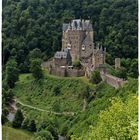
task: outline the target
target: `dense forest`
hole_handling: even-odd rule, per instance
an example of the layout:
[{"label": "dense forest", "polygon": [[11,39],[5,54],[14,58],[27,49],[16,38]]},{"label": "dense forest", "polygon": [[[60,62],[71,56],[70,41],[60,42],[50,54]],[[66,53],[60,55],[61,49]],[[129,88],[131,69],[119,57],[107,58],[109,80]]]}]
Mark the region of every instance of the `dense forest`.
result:
[{"label": "dense forest", "polygon": [[138,14],[138,4],[137,0],[116,0],[118,1],[110,0],[72,0],[3,0],[3,16],[2,31],[3,61],[3,66],[11,58],[15,58],[18,64],[18,68],[19,68],[21,72],[28,72],[29,70],[28,66],[29,62],[29,58],[28,56],[31,51],[36,48],[40,49],[42,54],[42,59],[46,60],[52,57],[56,50],[60,50],[61,46],[62,26],[63,22],[69,22],[71,19],[76,18],[91,19],[93,25],[94,31],[94,41],[97,42],[97,41],[102,42],[103,46],[107,48],[108,55],[107,56],[107,62],[113,63],[115,57],[128,58],[137,58],[138,54]]}]

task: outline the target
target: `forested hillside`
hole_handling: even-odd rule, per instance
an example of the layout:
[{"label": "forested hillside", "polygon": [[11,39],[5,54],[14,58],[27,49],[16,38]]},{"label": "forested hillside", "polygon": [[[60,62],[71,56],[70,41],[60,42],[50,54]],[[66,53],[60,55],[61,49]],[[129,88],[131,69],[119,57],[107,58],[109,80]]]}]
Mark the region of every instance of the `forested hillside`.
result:
[{"label": "forested hillside", "polygon": [[138,13],[138,9],[137,0],[116,0],[118,1],[110,0],[49,0],[3,0],[3,17],[2,34],[3,42],[2,40],[3,52],[3,65],[12,57],[16,58],[17,63],[19,68],[21,72],[25,72],[29,71],[28,65],[29,63],[29,57],[28,59],[29,52],[36,48],[40,49],[42,54],[42,58],[45,60],[53,56],[53,55],[56,50],[60,50],[61,46],[62,23],[69,21],[74,18],[78,18],[91,19],[93,24],[94,32],[94,40],[102,42],[107,49],[108,54],[107,56],[107,60],[109,63],[113,63],[115,57],[128,58],[137,58],[138,48],[138,40],[137,36],[138,32],[138,24],[137,26],[138,19],[137,15]]}]

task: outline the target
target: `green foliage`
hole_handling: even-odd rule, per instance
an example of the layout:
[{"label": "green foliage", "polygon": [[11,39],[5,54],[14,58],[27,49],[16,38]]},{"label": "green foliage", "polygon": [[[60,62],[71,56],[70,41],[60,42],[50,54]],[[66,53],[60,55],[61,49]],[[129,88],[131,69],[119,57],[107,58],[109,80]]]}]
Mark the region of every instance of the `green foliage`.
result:
[{"label": "green foliage", "polygon": [[32,59],[31,62],[30,66],[30,70],[32,73],[33,77],[37,80],[42,78],[43,77],[43,73],[41,67],[41,60],[39,59]]},{"label": "green foliage", "polygon": [[31,120],[29,123],[28,127],[28,131],[32,132],[36,132],[36,124],[34,120]]},{"label": "green foliage", "polygon": [[[138,136],[138,131],[137,133],[138,125],[138,103],[138,99],[136,96],[132,96],[128,98],[128,99],[125,103],[119,98],[114,98],[116,99],[112,100],[112,105],[108,108],[100,113],[99,115],[99,119],[97,123],[96,127],[91,127],[91,129],[86,139],[96,139],[100,140],[105,139],[115,139],[113,140],[121,139],[123,140],[128,139],[132,139],[136,140]],[[133,103],[133,108],[132,106]]]},{"label": "green foliage", "polygon": [[46,140],[54,140],[53,136],[52,135],[49,131],[45,130],[43,130],[37,133],[36,134],[36,140],[43,140],[41,139]]},{"label": "green foliage", "polygon": [[14,95],[12,89],[9,89],[7,92],[3,87],[2,92],[2,103],[7,105],[11,102],[12,102],[13,97]]},{"label": "green foliage", "polygon": [[98,70],[94,70],[96,71],[93,71],[91,75],[91,79],[90,79],[92,83],[93,83],[97,84],[101,82],[102,78],[101,80],[100,72]]},{"label": "green foliage", "polygon": [[136,78],[138,78],[138,59],[133,59],[131,62],[130,68],[128,74],[130,76]]},{"label": "green foliage", "polygon": [[56,85],[57,86],[54,86],[53,90],[53,94],[57,96],[58,95],[60,95],[60,87]]},{"label": "green foliage", "polygon": [[77,60],[73,62],[73,66],[76,68],[80,69],[82,66],[79,60]]},{"label": "green foliage", "polygon": [[40,49],[36,48],[34,49],[31,51],[30,51],[29,55],[29,59],[34,59],[38,58],[41,59],[42,58],[42,54]]},{"label": "green foliage", "polygon": [[13,59],[12,59],[8,61],[6,65],[5,76],[5,80],[7,84],[8,84],[10,88],[13,88],[15,84],[15,83],[18,79],[19,73],[19,71],[17,67],[17,62]]},{"label": "green foliage", "polygon": [[[56,107],[54,107],[56,112],[60,112],[71,111],[77,113],[73,116],[59,116],[48,113],[35,110],[31,110],[30,108],[21,106],[18,103],[18,107],[23,109],[25,114],[28,118],[36,120],[36,125],[38,129],[38,132],[45,131],[49,131],[54,138],[55,138],[52,130],[50,129],[54,129],[54,131],[67,136],[75,135],[75,137],[87,139],[83,136],[88,136],[87,132],[91,124],[95,128],[98,121],[98,117],[101,111],[106,110],[111,105],[110,100],[113,97],[119,96],[121,98],[122,102],[126,103],[129,95],[137,96],[137,86],[138,88],[137,82],[139,81],[132,79],[128,79],[128,83],[125,84],[123,88],[115,89],[103,82],[101,82],[95,86],[87,81],[84,77],[72,78],[63,78],[46,74],[44,80],[41,82],[35,82],[30,74],[20,74],[20,79],[17,83],[16,87],[14,89],[15,96],[21,101],[26,104],[46,110],[53,111],[53,106],[56,102]],[[95,98],[92,98],[87,104],[86,110],[82,113],[81,111],[83,107],[83,98],[79,98],[79,94],[82,97],[88,95],[90,96],[94,93]],[[59,96],[53,95],[53,90],[56,85],[60,88],[60,92]],[[128,108],[131,109],[130,105]],[[59,107],[59,110],[56,108]]]},{"label": "green foliage", "polygon": [[29,119],[27,118],[26,117],[22,123],[22,127],[20,128],[28,130],[29,123]]},{"label": "green foliage", "polygon": [[7,118],[8,112],[9,114],[8,108],[7,108],[4,106],[2,106],[2,111],[1,122],[3,126],[8,120]]},{"label": "green foliage", "polygon": [[127,72],[125,68],[121,67],[120,69],[116,70],[116,75],[114,75],[125,80],[127,79]]},{"label": "green foliage", "polygon": [[21,110],[18,109],[16,112],[14,120],[12,123],[12,126],[15,128],[20,128],[22,123],[24,119],[23,115],[21,111]]}]

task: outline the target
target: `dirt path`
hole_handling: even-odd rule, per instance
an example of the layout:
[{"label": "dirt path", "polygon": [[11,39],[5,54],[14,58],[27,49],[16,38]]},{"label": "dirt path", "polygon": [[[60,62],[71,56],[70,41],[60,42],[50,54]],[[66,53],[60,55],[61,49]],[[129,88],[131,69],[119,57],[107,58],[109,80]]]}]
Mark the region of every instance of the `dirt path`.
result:
[{"label": "dirt path", "polygon": [[26,107],[36,110],[40,111],[45,112],[56,115],[62,115],[69,116],[73,116],[76,114],[73,112],[64,112],[60,113],[62,112],[57,112],[46,110],[36,107],[29,105],[26,104],[16,99],[15,98],[15,102],[18,103],[23,106]]},{"label": "dirt path", "polygon": [[85,98],[83,100],[83,107],[82,112],[86,110],[87,104],[87,102]]}]

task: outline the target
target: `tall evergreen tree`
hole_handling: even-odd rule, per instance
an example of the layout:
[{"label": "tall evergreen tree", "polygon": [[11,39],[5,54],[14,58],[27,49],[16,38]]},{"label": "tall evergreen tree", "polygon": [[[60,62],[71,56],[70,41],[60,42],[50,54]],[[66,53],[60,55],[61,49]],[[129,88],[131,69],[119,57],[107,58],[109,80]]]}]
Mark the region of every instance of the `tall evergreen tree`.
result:
[{"label": "tall evergreen tree", "polygon": [[22,123],[24,119],[23,115],[21,111],[21,110],[18,109],[15,115],[14,122],[13,120],[12,126],[15,128],[20,128]]}]

